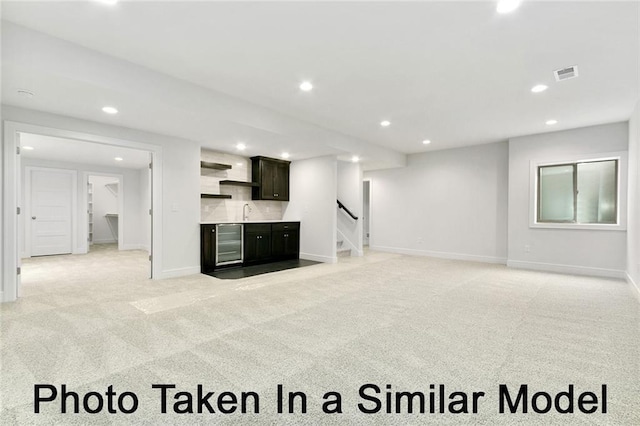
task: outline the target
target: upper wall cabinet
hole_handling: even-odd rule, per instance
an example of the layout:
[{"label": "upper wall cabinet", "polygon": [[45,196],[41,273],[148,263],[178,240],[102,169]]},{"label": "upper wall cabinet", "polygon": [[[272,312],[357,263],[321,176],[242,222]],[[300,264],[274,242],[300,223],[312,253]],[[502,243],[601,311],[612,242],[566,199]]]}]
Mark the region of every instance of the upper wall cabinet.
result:
[{"label": "upper wall cabinet", "polygon": [[252,200],[270,200],[289,201],[289,171],[290,161],[258,156],[251,158],[252,162],[252,181],[259,185],[252,188]]}]

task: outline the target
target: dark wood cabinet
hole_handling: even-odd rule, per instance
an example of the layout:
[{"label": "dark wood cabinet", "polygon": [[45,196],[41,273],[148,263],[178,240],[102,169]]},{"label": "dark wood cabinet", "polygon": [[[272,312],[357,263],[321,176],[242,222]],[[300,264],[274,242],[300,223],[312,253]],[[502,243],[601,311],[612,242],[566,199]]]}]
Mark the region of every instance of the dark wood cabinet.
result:
[{"label": "dark wood cabinet", "polygon": [[[225,251],[233,241],[228,240],[225,236],[229,232],[229,228],[240,224],[219,224],[226,229],[218,231],[215,224],[201,224],[201,273],[210,274],[221,268],[229,268],[241,266],[246,266],[299,258],[300,238],[300,222],[286,222],[266,223],[243,223],[242,243],[238,236],[238,246],[242,244],[243,262],[220,262],[225,260]],[[218,242],[221,246],[219,253],[218,266],[216,266],[216,252]],[[219,239],[216,238],[216,232],[220,232]]]},{"label": "dark wood cabinet", "polygon": [[272,256],[272,250],[271,243],[272,239],[271,224],[244,224],[244,264],[251,264],[269,261]]},{"label": "dark wood cabinet", "polygon": [[286,223],[278,223],[272,225],[272,257],[279,260],[288,259],[295,259],[299,257],[299,223],[295,222],[290,222]]},{"label": "dark wood cabinet", "polygon": [[215,225],[211,225],[201,225],[201,273],[209,273],[214,271],[216,260],[216,235],[215,233],[216,229]]},{"label": "dark wood cabinet", "polygon": [[259,185],[252,188],[252,200],[270,200],[289,201],[289,171],[290,163],[289,161],[259,156],[251,158],[252,162],[252,181]]}]

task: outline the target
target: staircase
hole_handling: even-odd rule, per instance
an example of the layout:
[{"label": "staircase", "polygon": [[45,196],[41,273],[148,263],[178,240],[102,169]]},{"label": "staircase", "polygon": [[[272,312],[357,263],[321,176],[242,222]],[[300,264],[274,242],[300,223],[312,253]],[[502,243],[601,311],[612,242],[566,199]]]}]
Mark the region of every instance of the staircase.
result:
[{"label": "staircase", "polygon": [[351,255],[351,249],[343,246],[344,242],[343,240],[337,240],[337,257],[350,257]]}]

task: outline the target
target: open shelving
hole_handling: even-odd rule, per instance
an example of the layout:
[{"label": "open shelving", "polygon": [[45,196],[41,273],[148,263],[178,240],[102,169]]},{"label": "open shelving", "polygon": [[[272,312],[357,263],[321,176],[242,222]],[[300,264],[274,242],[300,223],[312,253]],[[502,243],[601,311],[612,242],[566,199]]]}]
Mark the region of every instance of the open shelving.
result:
[{"label": "open shelving", "polygon": [[201,198],[216,199],[231,199],[232,197],[231,195],[221,194],[215,194],[201,193]]},{"label": "open shelving", "polygon": [[201,164],[201,168],[219,170],[228,170],[232,168],[232,166],[227,164],[218,163],[212,162],[201,161],[200,164]]},{"label": "open shelving", "polygon": [[230,185],[234,186],[251,187],[255,187],[259,186],[257,182],[250,182],[231,180],[222,180],[218,183],[221,185]]}]

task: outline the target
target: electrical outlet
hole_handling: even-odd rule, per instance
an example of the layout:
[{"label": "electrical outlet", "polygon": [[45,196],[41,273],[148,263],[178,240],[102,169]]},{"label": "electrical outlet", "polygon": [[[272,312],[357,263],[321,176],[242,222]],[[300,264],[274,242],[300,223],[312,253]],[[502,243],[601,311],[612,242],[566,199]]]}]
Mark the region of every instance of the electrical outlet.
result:
[{"label": "electrical outlet", "polygon": [[417,238],[417,242],[418,244],[422,244],[423,242],[423,241],[422,237],[418,237],[420,238]]},{"label": "electrical outlet", "polygon": [[526,253],[530,253],[531,247],[530,245],[525,245],[524,248],[524,252]]}]

